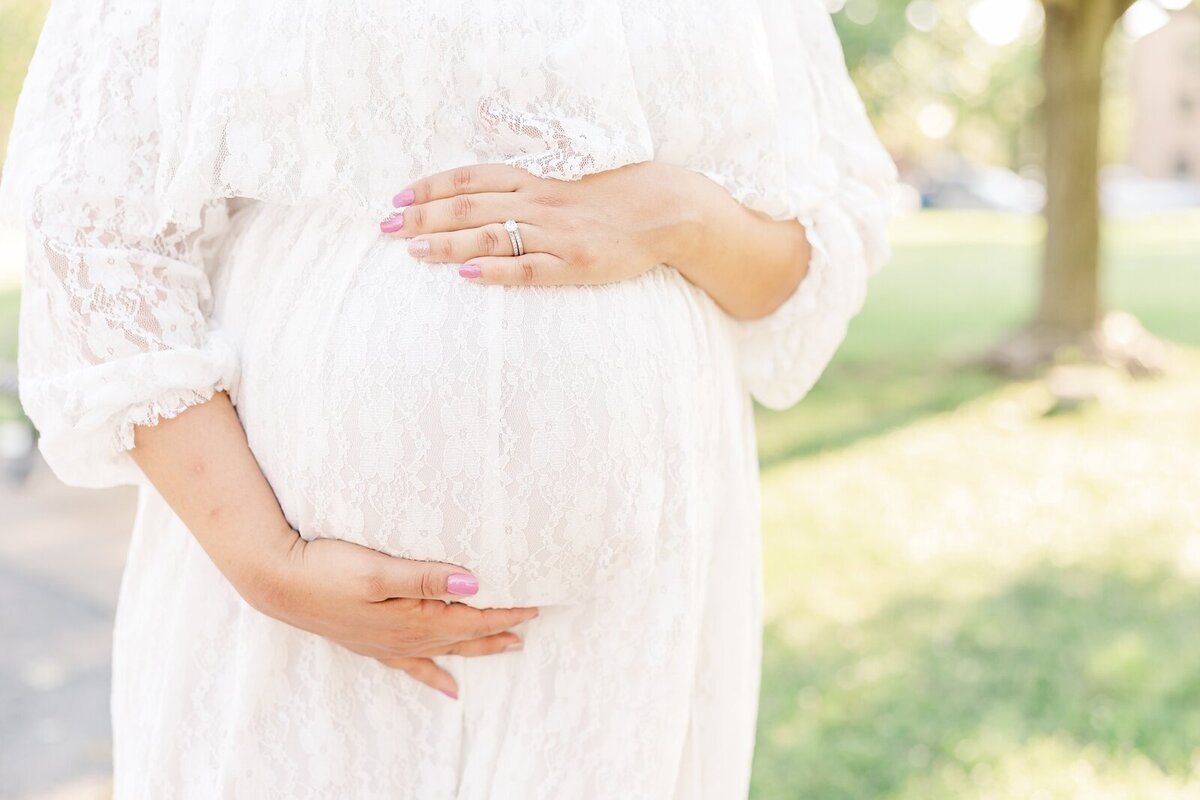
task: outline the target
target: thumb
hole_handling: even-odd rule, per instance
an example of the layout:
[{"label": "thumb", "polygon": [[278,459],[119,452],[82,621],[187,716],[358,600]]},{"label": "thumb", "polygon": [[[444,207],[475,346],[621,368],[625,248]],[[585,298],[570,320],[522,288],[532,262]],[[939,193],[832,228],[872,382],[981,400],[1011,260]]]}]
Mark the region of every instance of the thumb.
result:
[{"label": "thumb", "polygon": [[476,594],[479,589],[478,579],[463,568],[455,565],[439,562],[413,560],[389,556],[384,556],[387,560],[382,577],[382,588],[388,597],[448,600]]}]

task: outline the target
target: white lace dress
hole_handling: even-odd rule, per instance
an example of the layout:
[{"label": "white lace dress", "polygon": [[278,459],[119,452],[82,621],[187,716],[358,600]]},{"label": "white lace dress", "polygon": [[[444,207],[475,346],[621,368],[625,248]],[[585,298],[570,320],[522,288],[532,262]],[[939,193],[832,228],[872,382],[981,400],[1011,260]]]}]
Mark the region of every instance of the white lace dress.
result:
[{"label": "white lace dress", "polygon": [[[868,277],[886,260],[885,221],[895,168],[872,132],[849,79],[829,16],[818,0],[371,1],[327,3],[56,0],[23,87],[0,191],[4,218],[26,226],[29,245],[21,308],[20,389],[46,459],[63,481],[80,486],[141,485],[139,510],[119,599],[112,659],[116,798],[462,798],[735,798],[747,794],[759,683],[761,624],[757,471],[750,396],[779,409],[799,400],[824,368],[862,301]],[[415,178],[461,164],[502,161],[562,181],[649,158],[701,171],[768,216],[804,220],[815,250],[809,276],[776,313],[738,323],[665,263],[630,281],[587,287],[505,287],[470,284],[449,267],[410,260],[403,240],[378,232],[393,194]],[[252,447],[290,522],[304,537],[339,537],[402,556],[460,563],[481,578],[473,606],[538,605],[542,615],[521,627],[525,650],[486,658],[439,658],[460,683],[456,702],[387,667],[258,613],[243,602],[129,458],[133,426],[172,416],[220,388],[230,391]]]}]

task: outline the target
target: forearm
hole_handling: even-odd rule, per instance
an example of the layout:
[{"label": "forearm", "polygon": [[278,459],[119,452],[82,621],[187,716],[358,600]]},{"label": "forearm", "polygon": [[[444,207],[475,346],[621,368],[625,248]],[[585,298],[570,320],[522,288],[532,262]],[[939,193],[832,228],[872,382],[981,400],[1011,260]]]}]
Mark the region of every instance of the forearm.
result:
[{"label": "forearm", "polygon": [[281,559],[298,537],[286,521],[276,498],[247,443],[246,436],[227,393],[217,391],[209,401],[191,407],[173,418],[163,419],[153,426],[136,426],[132,458],[202,546],[217,567],[243,595],[256,595],[268,575],[267,566],[272,558]]},{"label": "forearm", "polygon": [[736,319],[746,320],[764,317],[777,309],[796,289],[807,274],[811,252],[805,229],[798,220],[775,220],[738,202],[722,187],[698,172],[671,167],[678,172],[669,183],[677,223],[669,228],[663,242],[663,260],[709,294],[719,306]]}]

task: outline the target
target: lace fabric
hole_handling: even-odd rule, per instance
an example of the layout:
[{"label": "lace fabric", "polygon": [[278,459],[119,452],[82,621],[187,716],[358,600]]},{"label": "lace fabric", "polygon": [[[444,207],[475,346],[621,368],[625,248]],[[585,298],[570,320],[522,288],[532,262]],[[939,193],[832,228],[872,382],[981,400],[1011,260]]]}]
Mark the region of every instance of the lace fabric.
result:
[{"label": "lace fabric", "polygon": [[[41,430],[48,460],[64,479],[92,486],[137,480],[121,449],[129,445],[129,421],[169,416],[235,380],[236,361],[204,323],[206,281],[199,239],[221,224],[220,204],[236,196],[287,204],[321,199],[382,218],[396,189],[421,175],[469,162],[502,161],[562,180],[651,158],[703,171],[745,203],[778,219],[802,218],[834,262],[831,281],[818,257],[811,277],[775,315],[739,325],[744,379],[753,396],[777,409],[795,403],[820,374],[861,300],[866,280],[887,258],[884,220],[896,169],[875,138],[848,77],[828,14],[817,0],[741,2],[586,3],[356,3],[300,9],[273,3],[92,2],[55,2],[22,90],[0,190],[0,219],[31,226],[21,382],[26,408]],[[102,329],[112,348],[99,356],[88,341]],[[110,391],[118,381],[130,387],[123,397]]]},{"label": "lace fabric", "polygon": [[[452,3],[434,1],[309,4],[108,0],[55,0],[24,84],[0,184],[0,218],[25,226],[29,242],[22,292],[19,367],[21,397],[48,463],[65,482],[88,487],[141,482],[142,498],[118,607],[113,684],[116,797],[734,797],[746,793],[755,714],[760,626],[757,472],[749,397],[779,409],[798,401],[822,373],[888,252],[885,231],[895,167],[871,130],[821,0],[706,0]],[[771,218],[803,220],[814,249],[808,277],[774,314],[736,322],[669,266],[605,287],[479,287],[407,258],[402,241],[377,232],[395,191],[422,175],[473,162],[505,162],[560,181],[651,158],[701,172]],[[521,653],[490,659],[444,659],[464,688],[457,706],[378,664],[257,614],[241,601],[129,458],[133,427],[175,415],[221,388],[233,395],[250,443],[291,522],[304,537],[337,536],[406,557],[454,560],[481,575],[480,605],[545,603]]]}]

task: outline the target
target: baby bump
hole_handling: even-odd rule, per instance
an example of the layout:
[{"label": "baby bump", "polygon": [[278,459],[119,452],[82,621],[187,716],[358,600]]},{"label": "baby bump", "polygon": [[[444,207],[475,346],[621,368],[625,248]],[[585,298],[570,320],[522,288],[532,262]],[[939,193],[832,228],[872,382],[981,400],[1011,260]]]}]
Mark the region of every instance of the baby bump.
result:
[{"label": "baby bump", "polygon": [[337,224],[312,224],[293,231],[280,219],[241,234],[244,240],[226,255],[230,276],[221,303],[226,323],[241,344],[242,374],[235,400],[251,446],[292,524],[307,538],[335,536],[402,557],[460,563],[481,578],[477,605],[539,605],[577,601],[616,579],[651,573],[659,559],[676,556],[688,533],[688,503],[695,501],[694,467],[704,434],[707,316],[683,278],[663,265],[627,281],[601,286],[541,287],[482,286],[463,280],[452,267],[417,263],[405,254],[402,242]]}]

